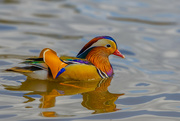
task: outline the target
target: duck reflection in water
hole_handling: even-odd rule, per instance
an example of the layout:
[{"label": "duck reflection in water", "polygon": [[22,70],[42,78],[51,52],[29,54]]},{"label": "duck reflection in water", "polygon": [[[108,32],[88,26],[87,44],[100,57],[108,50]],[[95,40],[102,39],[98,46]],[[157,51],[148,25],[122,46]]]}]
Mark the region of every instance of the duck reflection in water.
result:
[{"label": "duck reflection in water", "polygon": [[[112,77],[105,79],[101,80],[87,81],[84,82],[80,81],[66,80],[58,82],[54,82],[47,80],[39,80],[28,77],[27,78],[26,82],[22,82],[20,86],[16,86],[4,85],[4,86],[6,90],[17,91],[32,91],[30,92],[25,94],[22,96],[26,98],[29,100],[23,103],[27,103],[36,100],[29,95],[41,95],[42,97],[40,100],[39,108],[48,108],[55,107],[56,98],[57,96],[61,96],[72,95],[81,94],[83,98],[82,105],[83,106],[90,110],[94,110],[93,114],[102,113],[113,112],[118,110],[114,102],[118,99],[118,97],[123,95],[125,94],[115,94],[111,93],[108,91],[108,87],[111,83]],[[52,117],[61,116],[56,113],[57,112],[49,111],[43,111],[45,112],[41,112],[41,115],[45,117]]]}]

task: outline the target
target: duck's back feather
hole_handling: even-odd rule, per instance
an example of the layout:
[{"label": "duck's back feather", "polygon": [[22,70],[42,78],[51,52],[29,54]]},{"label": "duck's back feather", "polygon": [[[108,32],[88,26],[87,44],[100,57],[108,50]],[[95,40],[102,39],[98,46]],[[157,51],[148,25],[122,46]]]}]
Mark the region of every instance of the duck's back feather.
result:
[{"label": "duck's back feather", "polygon": [[61,56],[60,59],[62,61],[65,63],[70,64],[84,64],[91,65],[93,64],[88,61],[88,60],[75,57],[65,56]]}]

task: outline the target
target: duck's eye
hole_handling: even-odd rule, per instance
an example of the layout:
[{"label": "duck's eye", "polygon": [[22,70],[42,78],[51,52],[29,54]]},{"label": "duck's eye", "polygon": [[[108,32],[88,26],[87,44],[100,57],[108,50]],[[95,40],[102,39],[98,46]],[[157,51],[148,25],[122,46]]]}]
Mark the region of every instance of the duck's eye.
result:
[{"label": "duck's eye", "polygon": [[111,47],[111,45],[109,44],[107,44],[106,47]]}]

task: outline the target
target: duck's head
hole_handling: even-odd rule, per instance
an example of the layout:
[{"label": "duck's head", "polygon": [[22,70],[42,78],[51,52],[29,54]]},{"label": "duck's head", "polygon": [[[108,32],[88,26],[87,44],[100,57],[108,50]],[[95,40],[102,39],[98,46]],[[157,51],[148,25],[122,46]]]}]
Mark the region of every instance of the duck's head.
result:
[{"label": "duck's head", "polygon": [[108,36],[99,36],[94,38],[86,44],[80,51],[77,55],[78,58],[86,58],[87,54],[94,48],[99,48],[101,51],[103,47],[103,50],[105,50],[106,54],[109,55],[113,54],[122,58],[124,58],[126,57],[122,54],[120,52],[117,47],[117,45],[115,41],[112,37]]}]

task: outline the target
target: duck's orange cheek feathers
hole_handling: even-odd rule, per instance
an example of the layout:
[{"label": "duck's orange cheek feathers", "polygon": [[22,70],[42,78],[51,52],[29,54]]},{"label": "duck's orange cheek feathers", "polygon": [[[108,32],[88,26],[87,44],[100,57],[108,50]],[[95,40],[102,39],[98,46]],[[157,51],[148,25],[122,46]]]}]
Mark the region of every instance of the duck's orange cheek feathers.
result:
[{"label": "duck's orange cheek feathers", "polygon": [[113,54],[116,49],[112,48],[106,48],[106,52],[110,55]]},{"label": "duck's orange cheek feathers", "polygon": [[66,66],[65,68],[66,72],[65,70],[61,75],[58,75],[60,76],[56,79],[61,78],[66,79],[81,80],[97,80],[101,79],[101,78],[97,72],[97,70],[95,66],[82,64],[71,64],[73,65]]}]

